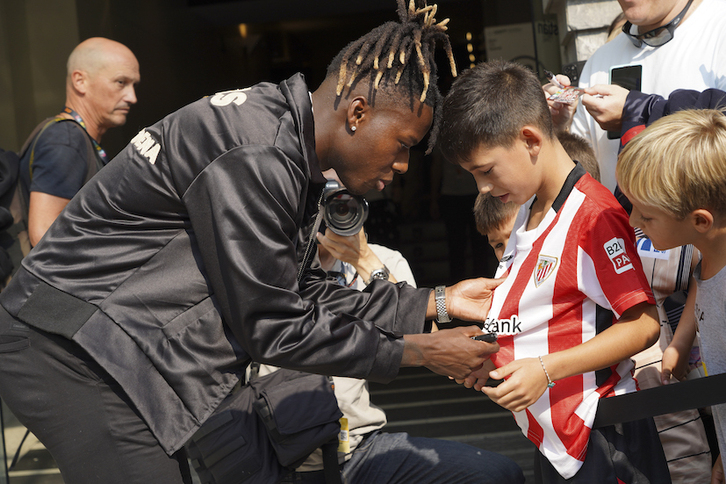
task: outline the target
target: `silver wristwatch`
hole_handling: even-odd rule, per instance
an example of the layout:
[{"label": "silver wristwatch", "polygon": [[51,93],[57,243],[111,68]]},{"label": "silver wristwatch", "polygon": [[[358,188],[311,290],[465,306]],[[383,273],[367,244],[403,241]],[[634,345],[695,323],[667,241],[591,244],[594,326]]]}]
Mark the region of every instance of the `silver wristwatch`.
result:
[{"label": "silver wristwatch", "polygon": [[445,294],[445,286],[435,286],[435,300],[438,317],[437,318],[438,323],[447,323],[451,322],[451,318],[448,314],[446,307]]},{"label": "silver wristwatch", "polygon": [[383,267],[375,270],[371,272],[369,279],[365,282],[367,286],[374,280],[378,279],[383,280],[388,280],[390,275],[389,269],[384,265]]}]

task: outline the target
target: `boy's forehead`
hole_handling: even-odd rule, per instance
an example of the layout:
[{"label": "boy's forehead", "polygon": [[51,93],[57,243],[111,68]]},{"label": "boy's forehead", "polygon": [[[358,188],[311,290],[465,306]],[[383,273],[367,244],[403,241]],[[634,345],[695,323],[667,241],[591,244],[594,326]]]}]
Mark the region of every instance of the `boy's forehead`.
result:
[{"label": "boy's forehead", "polygon": [[498,161],[505,160],[510,156],[513,148],[512,146],[507,147],[499,145],[495,146],[481,143],[466,158],[462,158],[461,162],[461,166],[468,171],[473,171],[484,166],[493,164]]}]

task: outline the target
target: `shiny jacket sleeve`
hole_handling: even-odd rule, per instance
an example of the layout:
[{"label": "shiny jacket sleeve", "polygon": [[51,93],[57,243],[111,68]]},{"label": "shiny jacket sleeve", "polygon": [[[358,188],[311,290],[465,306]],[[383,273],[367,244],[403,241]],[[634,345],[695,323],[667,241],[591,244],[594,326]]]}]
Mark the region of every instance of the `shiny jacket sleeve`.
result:
[{"label": "shiny jacket sleeve", "polygon": [[716,89],[708,89],[701,92],[697,91],[680,89],[672,92],[667,99],[655,94],[647,94],[637,91],[632,91],[628,94],[622,115],[621,140],[621,149],[637,134],[662,117],[684,109],[726,109],[726,92]]},{"label": "shiny jacket sleeve", "polygon": [[388,381],[397,374],[403,351],[402,333],[422,333],[429,292],[404,285],[377,285],[371,293],[360,293],[337,286],[309,273],[299,286],[296,279],[298,264],[296,245],[304,196],[308,187],[305,166],[294,158],[284,123],[274,145],[246,144],[227,151],[203,168],[183,192],[182,196],[214,295],[219,303],[224,320],[242,346],[255,361],[312,372]]}]

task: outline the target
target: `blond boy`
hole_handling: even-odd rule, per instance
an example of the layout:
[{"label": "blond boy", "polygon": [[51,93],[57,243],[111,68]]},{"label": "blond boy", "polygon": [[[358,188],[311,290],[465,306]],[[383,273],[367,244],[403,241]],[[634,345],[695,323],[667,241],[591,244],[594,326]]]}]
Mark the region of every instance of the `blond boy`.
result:
[{"label": "blond boy", "polygon": [[[687,317],[682,318],[671,343],[663,355],[662,378],[666,384],[672,374],[681,375],[686,365],[697,327],[701,335],[701,354],[709,375],[726,372],[726,332],[722,329],[726,316],[725,298],[726,292],[726,185],[726,118],[719,110],[684,110],[660,119],[627,144],[620,156],[617,169],[618,184],[633,206],[630,218],[631,225],[640,228],[650,239],[656,249],[663,250],[692,243],[701,253],[701,260],[694,271],[693,282],[690,286],[686,311],[695,311],[695,318]],[[712,407],[720,450],[725,448],[724,431],[726,420],[726,404]],[[723,458],[718,458],[713,469],[712,482],[724,483]]]}]

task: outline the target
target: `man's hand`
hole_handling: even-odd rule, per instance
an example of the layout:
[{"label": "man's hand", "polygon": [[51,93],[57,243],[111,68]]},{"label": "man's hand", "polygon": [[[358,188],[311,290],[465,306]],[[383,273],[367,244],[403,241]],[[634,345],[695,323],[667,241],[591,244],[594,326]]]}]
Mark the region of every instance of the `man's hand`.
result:
[{"label": "man's hand", "polygon": [[[562,89],[551,82],[544,85],[542,88],[545,94],[550,110],[555,128],[557,132],[568,131],[577,108],[577,102],[569,104],[559,102],[547,99],[553,94]],[[566,75],[557,75],[556,78],[563,86],[568,87],[571,85],[570,80]]]},{"label": "man's hand", "polygon": [[582,98],[582,104],[593,117],[603,130],[620,132],[622,124],[622,113],[629,90],[623,88],[617,85],[596,85],[589,88],[585,89],[586,94]]},{"label": "man's hand", "polygon": [[499,344],[473,340],[471,338],[482,333],[478,326],[470,326],[441,330],[434,333],[411,335],[404,335],[405,346],[401,366],[424,366],[436,373],[458,379],[465,379],[473,371],[479,369],[491,354],[499,350]]},{"label": "man's hand", "polygon": [[473,388],[477,391],[481,391],[481,388],[485,386],[490,377],[490,372],[496,368],[491,360],[486,360],[480,369],[473,371],[466,379],[455,379],[456,383],[462,384],[467,388]]},{"label": "man's hand", "polygon": [[[490,308],[494,289],[502,283],[505,278],[497,279],[478,278],[465,280],[446,288],[446,300],[447,312],[452,318],[456,318],[467,321],[482,322],[486,319]],[[435,317],[437,313],[435,307],[433,293],[430,301],[432,310],[431,317]]]}]

